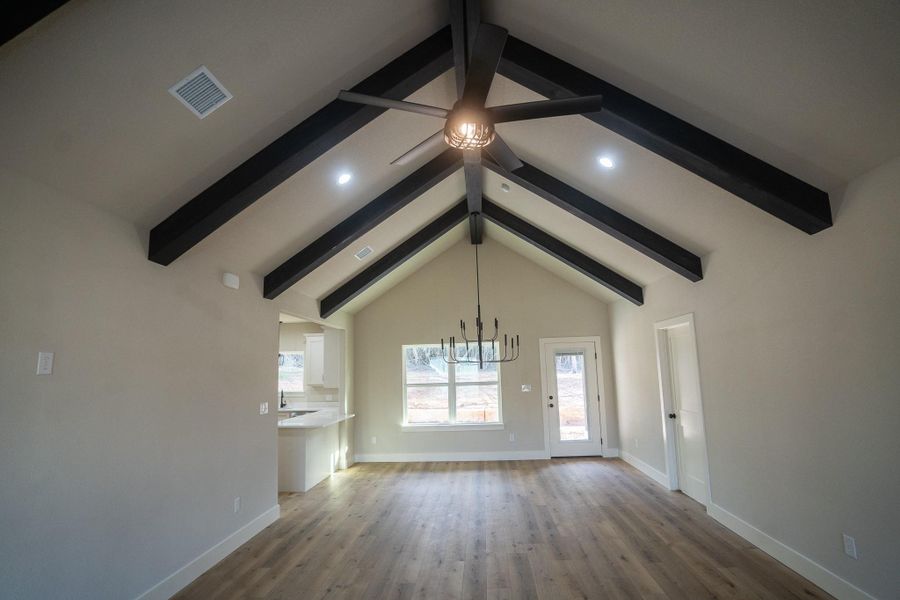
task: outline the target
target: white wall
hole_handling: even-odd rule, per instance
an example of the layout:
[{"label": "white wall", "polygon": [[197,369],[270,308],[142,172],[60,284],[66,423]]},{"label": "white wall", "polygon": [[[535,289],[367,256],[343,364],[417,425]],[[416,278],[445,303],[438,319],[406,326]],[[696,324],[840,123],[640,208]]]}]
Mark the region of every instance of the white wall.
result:
[{"label": "white wall", "polygon": [[[146,235],[124,221],[69,198],[59,192],[3,171],[0,179],[0,437],[0,596],[19,598],[135,598],[276,504],[276,411],[260,417],[259,402],[268,401],[275,407],[279,309],[302,315],[312,301],[288,297],[276,303],[262,300],[258,278],[243,273],[240,291],[221,286],[221,267],[199,247],[166,268],[146,260]],[[56,352],[54,371],[49,377],[35,375],[37,351]],[[242,511],[233,515],[233,497],[242,497]]]},{"label": "white wall", "polygon": [[[753,228],[707,258],[705,280],[695,285],[673,275],[645,289],[646,304],[639,308],[620,302],[611,306],[611,315],[622,450],[665,473],[665,464],[653,328],[653,322],[690,312],[695,313],[713,503],[878,598],[894,598],[900,587],[900,468],[900,303],[900,158],[852,182],[846,190],[831,196],[840,206],[834,227],[811,237],[773,221],[770,226]],[[841,532],[855,536],[859,552],[858,562],[842,554]]]},{"label": "white wall", "polygon": [[[500,317],[502,330],[519,334],[522,346],[520,359],[500,366],[505,431],[426,432],[402,432],[401,345],[434,342],[458,333],[459,318],[473,322],[475,309],[474,254],[468,241],[460,242],[355,314],[356,453],[362,455],[441,454],[465,452],[489,453],[540,452],[544,450],[539,349],[539,337],[599,335],[603,340],[606,391],[610,406],[610,448],[617,444],[609,343],[607,305],[488,238],[480,249],[483,318]],[[532,393],[522,393],[521,384],[532,384]],[[508,432],[516,433],[516,442],[509,443]],[[371,436],[377,436],[377,444],[371,444]]]}]

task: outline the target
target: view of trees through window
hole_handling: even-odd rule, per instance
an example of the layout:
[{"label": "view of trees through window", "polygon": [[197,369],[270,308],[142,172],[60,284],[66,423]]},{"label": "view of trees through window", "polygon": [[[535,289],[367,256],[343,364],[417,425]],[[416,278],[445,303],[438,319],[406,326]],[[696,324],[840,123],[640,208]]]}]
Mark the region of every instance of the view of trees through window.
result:
[{"label": "view of trees through window", "polygon": [[[479,369],[477,364],[447,364],[443,359],[440,345],[403,346],[405,384],[406,424],[472,424],[500,422],[499,375],[496,364],[485,364],[484,369]],[[467,355],[464,346],[458,349],[459,358],[467,357],[477,360],[477,350],[471,345]],[[490,359],[494,354],[487,348],[485,358]]]},{"label": "view of trees through window", "polygon": [[587,421],[587,398],[584,362],[584,355],[581,351],[576,353],[558,353],[555,357],[555,364],[558,398],[558,409],[560,424],[560,439],[566,441],[587,440],[589,436]]},{"label": "view of trees through window", "polygon": [[292,352],[283,352],[279,354],[278,378],[279,382],[279,391],[286,394],[291,393],[302,393],[304,390],[304,354],[301,350]]}]

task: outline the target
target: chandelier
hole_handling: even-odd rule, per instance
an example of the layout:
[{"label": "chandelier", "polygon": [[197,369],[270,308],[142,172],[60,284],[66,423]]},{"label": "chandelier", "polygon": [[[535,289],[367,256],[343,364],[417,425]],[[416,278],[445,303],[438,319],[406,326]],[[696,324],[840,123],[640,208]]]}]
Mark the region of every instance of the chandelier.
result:
[{"label": "chandelier", "polygon": [[[502,356],[498,355],[498,349],[500,332],[498,319],[494,317],[494,335],[489,339],[484,338],[484,324],[481,317],[479,263],[478,258],[478,245],[475,246],[476,286],[476,302],[475,335],[474,339],[468,339],[465,320],[460,319],[460,347],[457,343],[457,339],[454,335],[449,338],[449,344],[445,347],[444,338],[441,338],[442,359],[449,364],[478,364],[479,369],[483,369],[485,364],[512,362],[518,358],[520,347],[518,333],[513,337],[503,333],[503,349]],[[473,357],[472,350],[477,350],[477,358]],[[489,348],[488,357],[485,356],[486,347]],[[463,345],[465,349],[460,352]]]}]

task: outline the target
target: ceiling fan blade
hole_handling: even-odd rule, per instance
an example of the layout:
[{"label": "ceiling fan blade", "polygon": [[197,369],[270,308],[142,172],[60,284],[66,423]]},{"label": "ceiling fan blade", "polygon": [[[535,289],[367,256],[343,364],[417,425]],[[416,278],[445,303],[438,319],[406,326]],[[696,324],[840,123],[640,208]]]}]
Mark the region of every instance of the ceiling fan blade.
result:
[{"label": "ceiling fan blade", "polygon": [[492,159],[507,171],[514,171],[520,167],[524,166],[522,162],[500,136],[496,135],[494,141],[484,149]]},{"label": "ceiling fan blade", "polygon": [[444,143],[443,134],[443,129],[427,138],[402,155],[392,161],[391,165],[404,165],[414,161],[418,158],[427,154]]},{"label": "ceiling fan blade", "polygon": [[384,98],[342,90],[338,95],[338,99],[345,101],[386,108],[391,108],[441,118],[445,118],[449,115],[449,110],[438,107],[409,102]]},{"label": "ceiling fan blade", "polygon": [[487,98],[507,37],[507,30],[499,26],[482,23],[478,29],[469,63],[465,86],[461,102],[464,107],[475,108],[482,108]]},{"label": "ceiling fan blade", "polygon": [[495,123],[499,123],[551,117],[578,114],[592,113],[600,111],[602,106],[602,96],[598,95],[529,102],[491,107],[487,109]]},{"label": "ceiling fan blade", "polygon": [[470,213],[481,213],[482,209],[482,200],[483,190],[481,156],[480,150],[463,150],[464,164],[464,172],[468,209]]}]

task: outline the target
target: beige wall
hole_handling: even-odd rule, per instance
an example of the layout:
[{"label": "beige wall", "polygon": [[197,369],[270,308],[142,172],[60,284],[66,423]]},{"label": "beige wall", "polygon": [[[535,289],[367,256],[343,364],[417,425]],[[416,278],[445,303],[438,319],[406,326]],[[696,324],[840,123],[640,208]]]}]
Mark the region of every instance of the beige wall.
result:
[{"label": "beige wall", "polygon": [[[259,278],[243,272],[240,291],[227,289],[220,282],[222,267],[199,246],[167,268],[146,260],[146,235],[127,222],[3,170],[0,178],[0,448],[0,596],[19,598],[130,598],[138,596],[276,504],[276,363],[279,309],[304,316],[316,303],[289,293],[277,302],[262,300]],[[54,373],[48,377],[35,375],[37,351],[55,351]],[[264,417],[257,413],[261,401],[269,401],[273,410]],[[242,497],[242,511],[233,515],[233,497]],[[336,321],[347,326],[349,319],[337,315]]]},{"label": "beige wall", "polygon": [[279,330],[279,351],[305,351],[306,341],[306,334],[322,333],[323,329],[322,326],[314,323],[304,322],[306,323],[281,323]]},{"label": "beige wall", "polygon": [[[356,455],[440,454],[463,452],[490,452],[543,451],[544,444],[538,338],[593,335],[602,336],[606,371],[611,374],[607,305],[488,238],[480,251],[482,282],[482,305],[484,318],[500,317],[503,330],[520,334],[522,349],[519,360],[501,366],[503,414],[505,431],[423,432],[402,432],[401,351],[402,344],[433,343],[457,333],[459,319],[474,320],[475,302],[473,248],[467,241],[460,242],[357,313],[355,317]],[[605,377],[606,391],[611,409],[610,420],[615,421],[612,377]],[[610,423],[611,448],[617,443],[615,423]],[[532,384],[532,393],[522,393],[521,384]],[[516,433],[516,443],[509,442],[509,432]],[[371,436],[377,436],[377,444],[371,444]]]},{"label": "beige wall", "polygon": [[[810,237],[773,220],[768,229],[753,229],[708,257],[705,280],[695,285],[673,276],[646,288],[646,304],[640,309],[618,301],[611,308],[611,315],[622,450],[665,473],[665,461],[653,329],[653,322],[690,312],[695,315],[707,432],[712,502],[877,597],[892,598],[900,588],[900,470],[896,465],[900,452],[900,160],[896,160],[852,182],[846,191],[831,196],[840,206],[834,227]],[[851,560],[842,553],[842,531],[856,537],[860,560]]]}]

